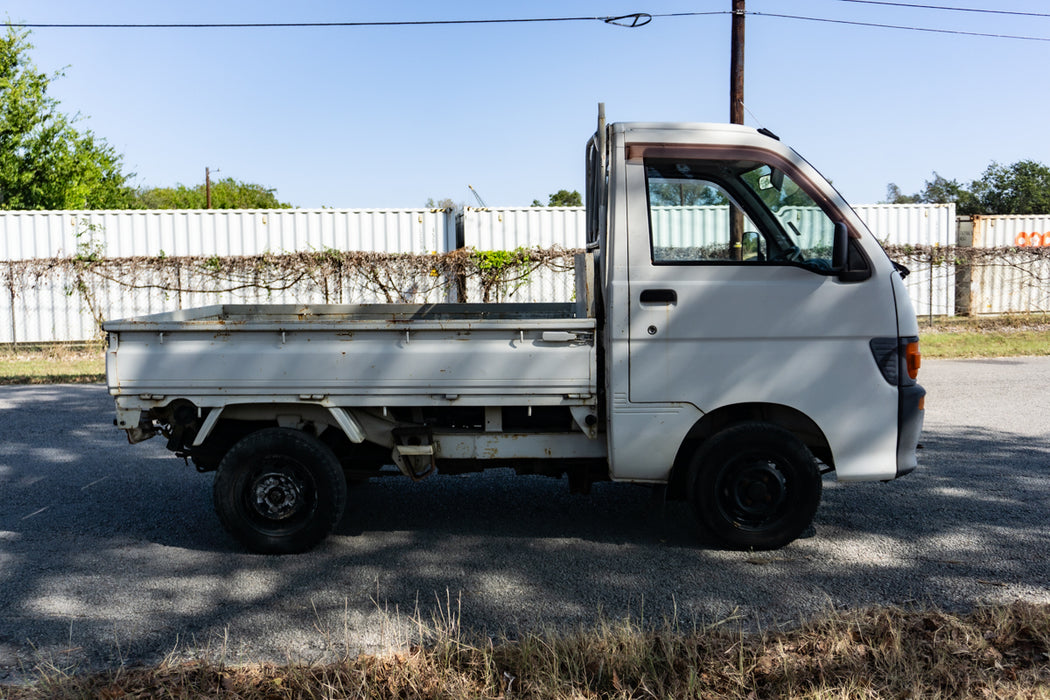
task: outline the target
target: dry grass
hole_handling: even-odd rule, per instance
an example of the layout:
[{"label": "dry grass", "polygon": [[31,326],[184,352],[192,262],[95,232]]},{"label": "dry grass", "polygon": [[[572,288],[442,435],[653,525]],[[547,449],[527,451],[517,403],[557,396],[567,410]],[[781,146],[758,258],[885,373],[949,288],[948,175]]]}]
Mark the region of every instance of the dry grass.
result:
[{"label": "dry grass", "polygon": [[935,317],[931,326],[925,317],[919,317],[923,332],[993,334],[1000,333],[1007,334],[1017,332],[1031,332],[1050,331],[1050,314],[1033,313],[1029,314],[1009,314],[993,316],[961,317]]},{"label": "dry grass", "polygon": [[631,622],[607,623],[572,634],[529,634],[516,641],[469,640],[452,617],[425,629],[427,643],[383,656],[362,656],[331,665],[294,666],[256,665],[233,667],[202,661],[163,664],[150,669],[126,669],[86,676],[46,673],[31,686],[0,688],[0,694],[12,700],[47,698],[180,698],[223,697],[253,700],[288,698],[533,698],[542,700],[589,698],[942,698],[947,697],[1050,698],[1050,606],[1016,603],[1009,606],[984,607],[962,617],[939,611],[907,611],[891,608],[859,612],[836,612],[791,630],[745,633],[732,622],[687,629],[672,621],[654,629]]}]

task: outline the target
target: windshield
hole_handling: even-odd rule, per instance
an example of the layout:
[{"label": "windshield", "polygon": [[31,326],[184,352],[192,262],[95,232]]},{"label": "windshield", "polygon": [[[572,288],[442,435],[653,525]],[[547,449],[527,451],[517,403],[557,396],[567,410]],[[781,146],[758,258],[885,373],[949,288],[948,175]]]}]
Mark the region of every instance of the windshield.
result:
[{"label": "windshield", "polygon": [[783,172],[764,164],[740,174],[739,178],[776,218],[784,231],[788,232],[793,244],[798,247],[803,259],[830,258],[834,232],[834,223],[804,190]]}]

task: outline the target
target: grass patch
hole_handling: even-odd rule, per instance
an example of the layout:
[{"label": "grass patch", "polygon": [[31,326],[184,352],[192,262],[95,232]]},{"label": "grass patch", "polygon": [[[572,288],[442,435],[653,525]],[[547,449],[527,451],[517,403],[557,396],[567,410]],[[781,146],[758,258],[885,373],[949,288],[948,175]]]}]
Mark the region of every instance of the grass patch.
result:
[{"label": "grass patch", "polygon": [[999,333],[992,335],[939,333],[927,333],[921,337],[921,352],[925,358],[935,359],[950,359],[1025,356],[1041,356],[1050,355],[1050,331],[1021,331],[1007,334]]},{"label": "grass patch", "polygon": [[921,350],[924,358],[953,359],[988,357],[1037,356],[1050,355],[1050,316],[1032,315],[968,318],[935,318],[932,325],[924,323],[920,326]]},{"label": "grass patch", "polygon": [[0,694],[13,700],[144,697],[329,698],[530,698],[549,700],[584,698],[720,698],[1050,697],[1050,606],[1016,602],[1012,605],[982,607],[967,615],[889,608],[858,612],[835,612],[791,630],[744,633],[731,622],[686,630],[673,621],[654,629],[631,622],[606,623],[572,634],[529,634],[515,641],[469,640],[454,618],[426,631],[427,643],[382,656],[361,656],[330,665],[254,665],[233,667],[205,661],[166,663],[154,668],[125,669],[83,676],[49,672],[30,685],[0,687]]},{"label": "grass patch", "polygon": [[12,384],[95,383],[105,381],[104,350],[100,342],[85,343],[59,343],[6,345],[0,346],[0,385]]}]

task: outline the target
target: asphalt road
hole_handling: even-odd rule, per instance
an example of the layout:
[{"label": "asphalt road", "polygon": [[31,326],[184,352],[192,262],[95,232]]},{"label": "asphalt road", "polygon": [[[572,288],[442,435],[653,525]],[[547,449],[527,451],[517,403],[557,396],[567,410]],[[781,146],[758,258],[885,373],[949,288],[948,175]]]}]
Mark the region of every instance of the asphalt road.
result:
[{"label": "asphalt road", "polygon": [[491,632],[589,624],[600,617],[711,622],[739,615],[742,624],[786,623],[833,608],[887,604],[927,604],[962,610],[983,602],[1050,601],[1050,358],[927,362],[919,378],[929,391],[920,470],[898,482],[844,485],[828,480],[814,535],[773,553],[722,552],[698,541],[687,505],[654,503],[647,488],[599,483],[590,496],[571,496],[565,482],[494,472],[464,477],[440,477],[415,484],[390,478],[352,489],[347,515],[329,540],[306,556],[269,557],[244,554],[221,529],[210,505],[211,475],[202,475],[165,452],[161,438],[130,447],[112,424],[112,404],[102,386],[0,387],[0,682],[12,682],[43,662],[69,669],[147,663],[204,652],[234,663],[252,660],[319,660],[331,654],[380,650],[409,638],[414,615],[427,622],[452,610],[466,628]]}]

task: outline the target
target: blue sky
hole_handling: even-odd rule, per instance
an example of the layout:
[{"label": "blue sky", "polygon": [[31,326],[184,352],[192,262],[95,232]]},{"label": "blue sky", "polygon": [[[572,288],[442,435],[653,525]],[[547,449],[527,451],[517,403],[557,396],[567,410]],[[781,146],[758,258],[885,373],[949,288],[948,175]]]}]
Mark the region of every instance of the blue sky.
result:
[{"label": "blue sky", "polygon": [[[604,100],[610,121],[728,121],[729,16],[657,17],[646,27],[628,29],[592,22],[422,27],[203,29],[34,29],[32,58],[45,71],[66,70],[50,89],[64,109],[118,150],[140,186],[202,182],[206,165],[226,176],[275,188],[280,199],[301,207],[377,208],[422,206],[430,197],[473,204],[472,184],[490,206],[527,205],[561,188],[583,190],[583,147],[595,124],[596,104]],[[989,162],[1011,163],[1024,157],[1050,163],[1050,41],[1026,41],[874,28],[756,15],[746,19],[746,123],[772,129],[829,177],[849,201],[860,204],[883,200],[889,181],[910,194],[935,172],[964,181],[979,177]],[[72,23],[316,22],[595,16],[624,14],[726,11],[732,0],[660,0],[449,2],[394,0],[373,3],[326,0],[183,0],[166,3],[131,0],[7,0],[6,17],[16,23]],[[828,19],[1050,38],[1050,17],[1022,17],[871,5],[837,0],[747,0],[748,12],[793,14]],[[923,3],[1050,14],[1047,0],[912,0]]]}]

